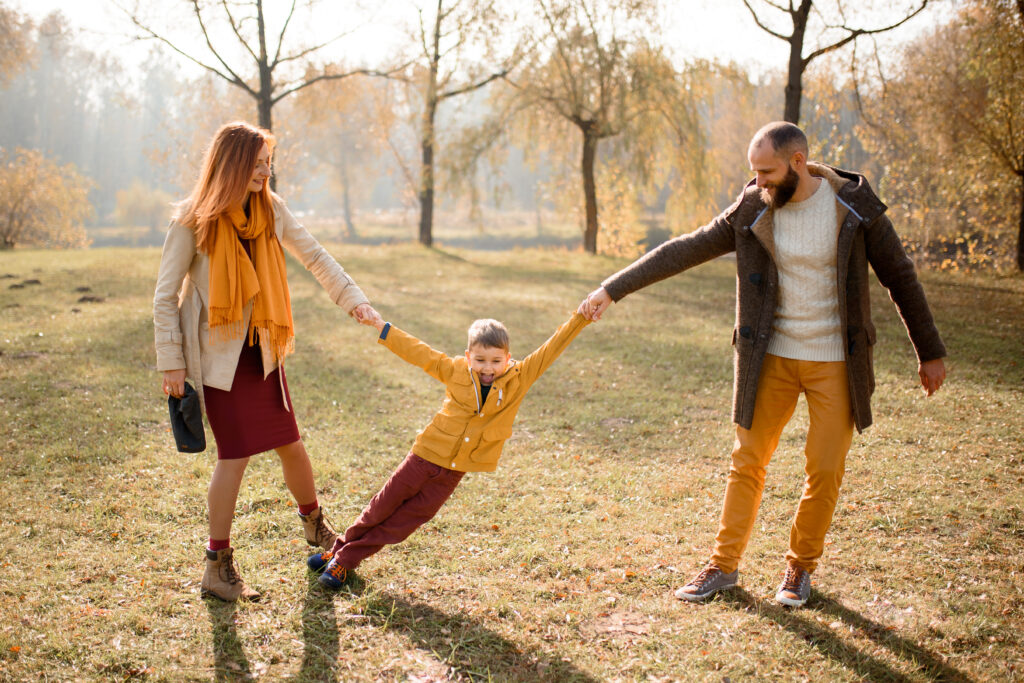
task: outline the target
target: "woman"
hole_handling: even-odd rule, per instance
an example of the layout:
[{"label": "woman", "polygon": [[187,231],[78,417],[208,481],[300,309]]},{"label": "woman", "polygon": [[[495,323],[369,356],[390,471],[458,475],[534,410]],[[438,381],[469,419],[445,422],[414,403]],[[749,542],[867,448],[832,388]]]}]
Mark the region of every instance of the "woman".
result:
[{"label": "woman", "polygon": [[320,244],[298,222],[268,186],[274,140],[269,132],[237,121],[220,127],[206,152],[198,180],[190,196],[178,205],[165,241],[154,301],[154,321],[158,371],[163,372],[163,392],[182,397],[186,375],[193,380],[215,437],[218,460],[208,489],[209,539],[201,592],[228,601],[259,598],[240,578],[229,541],[238,490],[250,455],[274,449],[280,458],[286,484],[297,503],[307,543],[329,549],[337,536],[319,507],[310,461],[296,426],[283,365],[284,358],[294,349],[294,332],[282,244],[316,277],[335,303],[359,321],[380,319],[361,290]]}]

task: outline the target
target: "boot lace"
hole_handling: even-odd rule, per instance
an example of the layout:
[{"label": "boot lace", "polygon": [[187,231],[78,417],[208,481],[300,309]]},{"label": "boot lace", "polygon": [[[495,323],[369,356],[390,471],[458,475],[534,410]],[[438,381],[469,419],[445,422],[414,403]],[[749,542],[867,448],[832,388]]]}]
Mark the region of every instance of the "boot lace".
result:
[{"label": "boot lace", "polygon": [[711,565],[706,565],[699,573],[689,584],[702,589],[706,583],[722,571],[717,566]]},{"label": "boot lace", "polygon": [[336,579],[343,582],[347,576],[347,569],[334,562],[331,562],[327,569],[328,574],[329,574]]},{"label": "boot lace", "polygon": [[224,563],[225,579],[229,584],[234,584],[240,582],[241,578],[232,555],[225,558],[226,562]]},{"label": "boot lace", "polygon": [[330,537],[335,535],[327,524],[325,516],[321,514],[316,521],[315,537],[318,543],[323,543]]},{"label": "boot lace", "polygon": [[801,585],[804,579],[807,575],[807,572],[801,568],[794,565],[788,565],[782,583],[782,590],[795,594],[799,594]]}]

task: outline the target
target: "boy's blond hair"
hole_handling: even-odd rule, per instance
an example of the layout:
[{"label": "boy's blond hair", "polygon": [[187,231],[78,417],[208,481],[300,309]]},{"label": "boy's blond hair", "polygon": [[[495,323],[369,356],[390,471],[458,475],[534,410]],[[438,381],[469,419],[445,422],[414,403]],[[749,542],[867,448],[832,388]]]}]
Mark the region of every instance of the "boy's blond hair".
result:
[{"label": "boy's blond hair", "polygon": [[507,352],[509,348],[509,335],[505,326],[499,321],[492,319],[478,319],[472,323],[468,330],[468,340],[467,349],[477,345],[487,348],[498,348]]}]

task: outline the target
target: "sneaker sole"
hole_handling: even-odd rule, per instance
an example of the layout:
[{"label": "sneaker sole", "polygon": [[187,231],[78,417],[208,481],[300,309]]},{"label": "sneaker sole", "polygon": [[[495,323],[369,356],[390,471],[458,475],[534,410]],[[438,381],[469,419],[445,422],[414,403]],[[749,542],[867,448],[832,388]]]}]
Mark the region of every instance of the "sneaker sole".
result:
[{"label": "sneaker sole", "polygon": [[777,602],[785,606],[792,607],[801,607],[805,605],[808,599],[793,599],[785,597],[780,594],[776,594],[775,598]]},{"label": "sneaker sole", "polygon": [[703,594],[697,593],[691,593],[683,592],[681,588],[675,592],[675,597],[678,599],[685,600],[691,602],[703,602],[711,598],[718,592],[736,587],[738,584],[735,582],[727,585],[718,587],[713,590]]}]

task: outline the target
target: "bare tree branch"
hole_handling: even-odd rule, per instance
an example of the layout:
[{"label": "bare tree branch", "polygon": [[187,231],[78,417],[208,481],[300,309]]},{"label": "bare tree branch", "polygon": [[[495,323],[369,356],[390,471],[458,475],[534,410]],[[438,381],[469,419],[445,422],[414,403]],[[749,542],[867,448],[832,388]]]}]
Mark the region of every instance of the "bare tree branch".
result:
[{"label": "bare tree branch", "polygon": [[193,10],[202,31],[207,47],[228,72],[235,80],[234,82],[245,88],[251,94],[255,96],[256,94],[228,64],[220,55],[213,45],[202,17],[199,5],[198,0],[192,0]]},{"label": "bare tree branch", "polygon": [[259,61],[257,56],[243,37],[240,31],[240,25],[236,23],[229,6],[226,0],[221,0],[221,4],[228,19],[231,27],[238,40],[246,50],[252,56],[254,60]]},{"label": "bare tree branch", "polygon": [[256,97],[256,92],[235,74],[228,75],[217,68],[206,63],[186,52],[169,40],[141,22],[138,18],[123,7],[117,6],[125,12],[131,22],[150,37],[165,45],[178,54],[208,71],[234,85],[243,89],[252,96]]},{"label": "bare tree branch", "polygon": [[[744,4],[752,16],[758,27],[769,34],[780,39],[788,42],[791,37],[776,32],[765,25],[756,12],[751,6],[748,0],[742,0]],[[788,11],[770,2],[766,3],[778,9],[792,13],[792,8]]]},{"label": "bare tree branch", "polygon": [[463,87],[441,93],[438,97],[439,100],[453,97],[476,90],[485,86],[495,80],[502,78],[508,73],[508,68],[501,71],[494,73],[483,79],[475,83],[469,84]]},{"label": "bare tree branch", "polygon": [[373,69],[369,69],[361,68],[342,73],[332,74],[322,74],[304,81],[286,89],[273,97],[271,101],[275,104],[287,96],[316,83],[321,81],[340,80],[352,76],[359,75],[374,76],[388,78],[392,78],[395,73],[400,71],[409,65],[405,64],[390,71],[385,72]]},{"label": "bare tree branch", "polygon": [[850,42],[863,35],[868,35],[886,32],[896,28],[905,23],[925,9],[928,4],[929,0],[922,0],[919,7],[899,21],[888,26],[874,29],[853,29],[846,26],[837,27],[850,32],[847,36],[833,44],[819,49],[813,52],[802,60],[805,65],[814,59],[820,56],[841,48]]},{"label": "bare tree branch", "polygon": [[287,62],[300,59],[311,53],[319,50],[330,45],[347,36],[351,35],[354,31],[345,31],[322,43],[303,50],[295,54],[275,59],[274,66]]},{"label": "bare tree branch", "polygon": [[279,63],[285,34],[295,11],[297,0],[293,0],[287,17],[279,34],[278,41],[273,60],[270,67],[273,70]]}]

